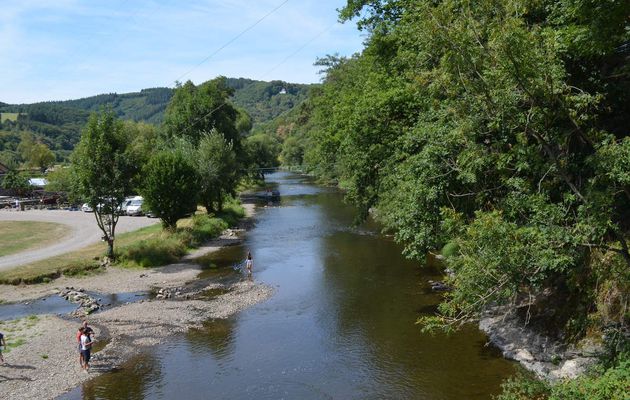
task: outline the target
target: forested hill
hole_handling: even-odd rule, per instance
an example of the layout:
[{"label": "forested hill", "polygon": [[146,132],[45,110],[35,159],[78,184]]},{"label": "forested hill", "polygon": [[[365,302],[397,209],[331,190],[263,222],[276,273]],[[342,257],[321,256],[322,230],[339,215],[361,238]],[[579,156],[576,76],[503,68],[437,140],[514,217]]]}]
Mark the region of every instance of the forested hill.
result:
[{"label": "forested hill", "polygon": [[[111,107],[116,115],[123,119],[159,124],[163,121],[164,113],[173,94],[173,88],[146,88],[138,92],[119,94],[115,93],[103,94],[74,100],[43,102],[31,104],[12,105],[0,102],[0,151],[15,151],[19,143],[21,132],[30,132],[41,138],[52,150],[62,157],[71,151],[79,139],[81,130],[91,113],[106,106]],[[304,84],[294,84],[281,81],[265,82],[242,78],[227,78],[227,85],[235,90],[232,100],[236,106],[244,109],[251,115],[254,126],[267,122],[289,110],[306,98],[312,85]]]}]

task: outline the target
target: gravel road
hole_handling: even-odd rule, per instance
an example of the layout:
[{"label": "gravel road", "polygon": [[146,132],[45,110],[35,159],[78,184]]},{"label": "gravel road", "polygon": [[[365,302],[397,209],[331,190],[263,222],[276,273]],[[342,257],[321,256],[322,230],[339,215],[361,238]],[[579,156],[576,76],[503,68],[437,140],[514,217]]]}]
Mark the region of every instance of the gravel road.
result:
[{"label": "gravel road", "polygon": [[[0,210],[0,221],[32,221],[53,222],[68,225],[71,229],[70,233],[58,242],[39,248],[30,249],[11,255],[0,257],[0,270],[5,270],[69,252],[80,249],[86,246],[100,241],[102,234],[97,225],[93,214],[76,211],[50,210],[31,210],[22,212],[5,210]],[[150,219],[146,217],[135,217],[121,216],[117,225],[116,232],[118,234],[139,229],[140,228],[158,223],[159,219]]]}]

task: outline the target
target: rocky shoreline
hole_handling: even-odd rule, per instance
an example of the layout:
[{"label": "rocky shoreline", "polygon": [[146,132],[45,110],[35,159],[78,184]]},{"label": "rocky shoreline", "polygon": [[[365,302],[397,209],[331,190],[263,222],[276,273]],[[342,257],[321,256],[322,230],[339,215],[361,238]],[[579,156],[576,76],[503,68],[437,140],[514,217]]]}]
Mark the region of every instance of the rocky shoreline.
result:
[{"label": "rocky shoreline", "polygon": [[502,308],[494,308],[486,311],[479,322],[479,328],[488,335],[489,342],[499,348],[505,358],[517,361],[526,369],[536,374],[539,378],[551,381],[575,378],[585,373],[588,368],[597,362],[602,349],[595,345],[586,345],[579,349],[561,343],[541,334],[525,324],[512,309]]},{"label": "rocky shoreline", "polygon": [[[211,283],[201,288],[189,289],[186,284],[195,281],[202,268],[190,259],[210,253],[226,246],[238,244],[240,240],[231,230],[216,240],[201,248],[181,263],[147,270],[127,270],[108,266],[103,273],[83,278],[63,277],[49,284],[21,286],[0,285],[0,299],[6,302],[22,302],[56,294],[80,306],[71,316],[48,315],[1,322],[0,328],[9,342],[19,339],[23,343],[4,355],[8,364],[0,365],[0,382],[2,395],[12,399],[55,398],[99,374],[115,370],[132,357],[148,347],[161,343],[168,337],[202,325],[205,321],[226,318],[244,309],[267,299],[273,294],[274,289],[245,278],[228,284]],[[81,318],[89,315],[88,320],[95,330],[96,344],[90,373],[84,373],[79,367],[76,334]],[[127,303],[111,308],[103,308],[98,299],[86,292],[109,294],[142,291],[156,293],[154,298]],[[202,293],[209,290],[218,294],[209,298]],[[253,213],[253,205],[247,208],[249,218]]]}]

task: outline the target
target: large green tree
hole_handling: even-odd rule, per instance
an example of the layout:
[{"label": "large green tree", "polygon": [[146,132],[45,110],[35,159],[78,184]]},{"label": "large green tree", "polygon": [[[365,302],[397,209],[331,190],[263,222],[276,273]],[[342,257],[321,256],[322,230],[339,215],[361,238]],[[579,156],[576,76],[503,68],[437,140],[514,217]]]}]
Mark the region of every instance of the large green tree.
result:
[{"label": "large green tree", "polygon": [[114,258],[114,251],[115,231],[119,216],[118,209],[124,198],[132,193],[134,179],[139,170],[139,166],[130,149],[131,139],[124,128],[124,124],[115,118],[111,111],[104,111],[99,114],[92,114],[82,134],[81,139],[72,155],[72,173],[76,180],[75,185],[77,194],[92,207],[97,224],[103,233],[103,238],[108,244],[107,256]]},{"label": "large green tree", "polygon": [[194,213],[196,207],[199,188],[199,177],[190,153],[187,153],[180,148],[159,151],[152,155],[142,172],[143,182],[141,189],[147,208],[157,215],[162,221],[163,227],[172,231],[176,228],[178,220],[189,214]]},{"label": "large green tree", "polygon": [[215,210],[222,210],[224,199],[226,195],[233,195],[240,174],[236,157],[232,144],[225,139],[222,134],[215,130],[207,134],[203,135],[196,150],[196,167],[199,177],[199,200],[209,213]]},{"label": "large green tree", "polygon": [[178,83],[173,96],[167,108],[164,123],[168,137],[184,137],[196,146],[205,132],[210,132],[214,129],[222,133],[226,140],[231,141],[237,151],[240,147],[240,133],[237,127],[237,120],[241,121],[242,125],[247,126],[248,122],[239,117],[239,111],[229,102],[229,98],[233,93],[233,89],[227,86],[225,77],[219,77],[196,86],[190,80],[183,84]]},{"label": "large green tree", "polygon": [[18,151],[20,152],[22,158],[29,167],[35,167],[39,169],[43,172],[48,167],[52,165],[55,160],[55,155],[46,144],[38,141],[29,133],[24,133],[21,137],[21,141],[18,147]]},{"label": "large green tree", "polygon": [[[441,324],[457,324],[477,315],[490,304],[531,304],[549,292],[557,296],[556,303],[573,304],[568,320],[585,319],[592,310],[602,281],[592,280],[596,275],[620,293],[614,301],[628,306],[630,213],[630,160],[628,130],[630,123],[630,71],[626,62],[630,3],[611,0],[596,2],[579,0],[547,1],[510,0],[378,1],[351,0],[340,12],[343,19],[360,16],[359,25],[370,34],[363,52],[348,59],[329,57],[320,61],[326,72],[322,88],[311,92],[312,111],[304,161],[317,174],[338,180],[365,217],[370,209],[377,209],[380,220],[404,243],[406,254],[419,260],[450,241],[458,251],[446,261],[455,273],[451,279],[453,289],[442,306]],[[628,323],[623,313],[608,313],[615,322]]]}]

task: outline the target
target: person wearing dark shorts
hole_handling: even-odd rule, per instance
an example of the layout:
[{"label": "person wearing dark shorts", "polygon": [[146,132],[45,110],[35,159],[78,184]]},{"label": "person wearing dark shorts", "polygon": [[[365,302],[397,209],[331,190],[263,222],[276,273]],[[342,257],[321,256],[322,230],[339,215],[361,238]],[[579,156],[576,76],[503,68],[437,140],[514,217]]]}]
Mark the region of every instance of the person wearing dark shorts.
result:
[{"label": "person wearing dark shorts", "polygon": [[82,366],[87,373],[90,367],[89,363],[91,355],[91,347],[93,343],[91,339],[86,333],[86,329],[83,327],[81,327],[80,330],[82,334],[80,338],[81,353],[82,361],[83,361]]},{"label": "person wearing dark shorts", "polygon": [[85,333],[90,339],[91,341],[91,338],[94,333],[94,332],[90,326],[89,328],[87,321],[83,321],[82,325],[77,332],[76,336],[79,353],[79,359],[81,367],[84,368],[83,358],[80,339],[82,334]]},{"label": "person wearing dark shorts", "polygon": [[1,332],[0,334],[0,362],[5,363],[2,353],[3,348],[4,349],[6,350],[6,344],[4,336]]}]

